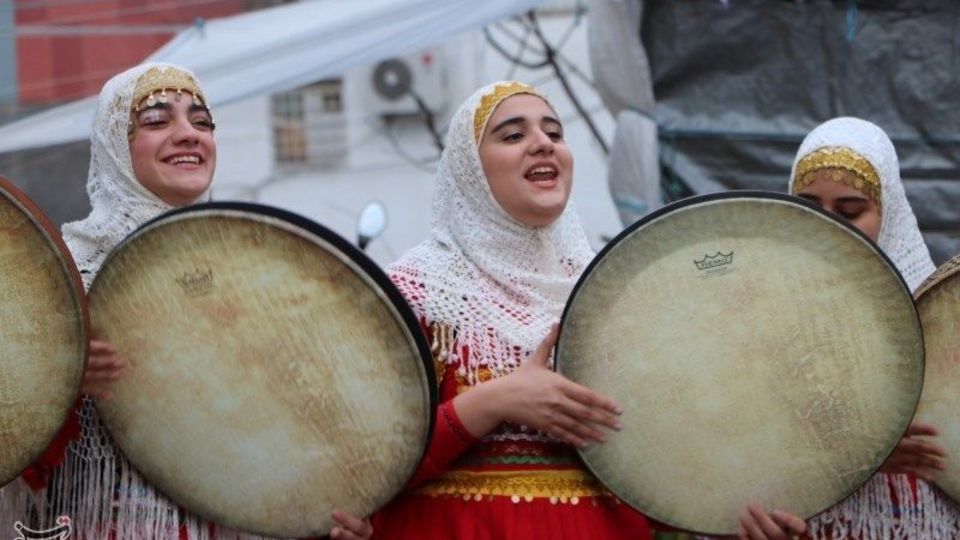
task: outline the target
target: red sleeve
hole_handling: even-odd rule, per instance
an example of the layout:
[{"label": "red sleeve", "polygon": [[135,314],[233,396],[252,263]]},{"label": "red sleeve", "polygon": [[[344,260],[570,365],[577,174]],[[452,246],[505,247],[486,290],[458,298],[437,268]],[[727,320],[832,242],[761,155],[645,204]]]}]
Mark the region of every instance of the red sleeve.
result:
[{"label": "red sleeve", "polygon": [[68,444],[72,441],[80,438],[80,424],[78,410],[81,405],[79,401],[71,410],[65,423],[42,455],[20,475],[31,489],[37,491],[47,487],[53,471],[62,464],[65,458]]},{"label": "red sleeve", "polygon": [[436,422],[431,440],[426,453],[418,469],[409,483],[407,488],[414,488],[438,475],[446,469],[448,465],[478,440],[468,432],[461,422],[456,412],[451,398],[440,405],[437,412]]},{"label": "red sleeve", "polygon": [[[460,420],[453,405],[453,399],[457,394],[457,386],[455,377],[447,376],[447,365],[434,358],[434,364],[437,384],[439,388],[440,404],[437,410],[434,428],[427,450],[416,472],[408,484],[408,489],[414,488],[437,476],[446,469],[448,465],[479,440],[467,431]],[[421,317],[420,323],[428,342],[433,343],[433,331],[430,324]],[[463,355],[468,355],[469,351],[464,346]]]}]

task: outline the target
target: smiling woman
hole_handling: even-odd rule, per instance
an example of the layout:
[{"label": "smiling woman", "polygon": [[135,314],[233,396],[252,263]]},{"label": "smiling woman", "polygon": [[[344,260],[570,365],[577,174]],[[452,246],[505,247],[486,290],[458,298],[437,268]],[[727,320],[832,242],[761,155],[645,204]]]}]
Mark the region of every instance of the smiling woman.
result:
[{"label": "smiling woman", "polygon": [[[108,253],[141,225],[165,212],[207,199],[216,165],[214,123],[205,96],[195,76],[186,69],[168,64],[151,63],[137,66],[110,79],[101,92],[91,135],[91,159],[87,188],[93,210],[86,219],[63,226],[64,238],[74,257],[86,287],[90,287]],[[90,342],[90,354],[81,389],[83,396],[72,418],[45,455],[22,476],[33,492],[23,498],[6,490],[0,493],[0,508],[9,500],[16,501],[13,519],[47,528],[60,516],[70,516],[77,537],[88,539],[255,538],[206,521],[179,508],[145,480],[114,445],[103,424],[94,400],[110,400],[112,384],[123,376],[129,364],[124,354],[110,343],[95,340]],[[346,530],[365,531],[370,525],[334,512],[334,518]]]},{"label": "smiling woman", "polygon": [[216,147],[213,136],[214,123],[209,110],[204,103],[198,89],[190,87],[191,81],[184,80],[175,88],[159,90],[159,97],[154,96],[155,90],[140,98],[134,110],[129,143],[129,147],[134,175],[141,184],[166,203],[173,206],[180,206],[191,203],[204,193],[210,184],[216,163]]},{"label": "smiling woman", "polygon": [[[92,210],[86,219],[63,226],[64,238],[78,266],[86,288],[90,286],[108,252],[141,224],[170,209],[205,199],[215,170],[216,154],[211,116],[196,77],[186,69],[167,64],[145,64],[130,69],[108,80],[100,94],[91,134],[91,161],[87,184]],[[79,538],[172,538],[209,527],[200,520],[186,515],[147,484],[114,447],[102,425],[93,399],[110,399],[110,384],[124,374],[129,362],[109,343],[93,340],[90,344],[90,354],[81,389],[82,397],[74,415],[46,454],[23,475],[35,492],[16,518],[26,522],[31,515],[40,527],[49,526],[59,515],[69,515]]]},{"label": "smiling woman", "polygon": [[[80,270],[85,288],[90,286],[108,252],[138,226],[168,210],[205,199],[216,165],[216,147],[212,136],[213,124],[199,84],[190,71],[168,64],[142,64],[109,79],[100,94],[91,132],[91,160],[87,183],[92,210],[86,219],[63,226],[64,238]],[[110,384],[124,374],[129,362],[109,343],[93,340],[90,344],[90,353],[81,388],[83,396],[70,419],[50,448],[22,477],[33,491],[18,501],[12,518],[44,528],[52,526],[59,516],[69,516],[77,538],[172,538],[193,536],[217,529],[197,518],[187,515],[146,483],[114,447],[101,422],[94,399],[110,399]],[[5,488],[0,500],[10,498],[15,485]]]}]

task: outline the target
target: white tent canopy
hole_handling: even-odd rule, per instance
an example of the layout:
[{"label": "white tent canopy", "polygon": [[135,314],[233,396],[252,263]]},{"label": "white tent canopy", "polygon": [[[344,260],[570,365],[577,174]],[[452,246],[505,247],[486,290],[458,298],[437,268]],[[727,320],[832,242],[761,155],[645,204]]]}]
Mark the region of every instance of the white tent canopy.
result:
[{"label": "white tent canopy", "polygon": [[[149,60],[171,62],[190,68],[197,73],[213,106],[226,104],[259,94],[282,92],[322,79],[341,75],[350,68],[417,51],[443,41],[451,36],[531,9],[545,0],[336,0],[317,0],[286,5],[210,21],[183,31],[150,56]],[[94,96],[45,111],[0,127],[0,153],[88,139],[96,97]]]}]

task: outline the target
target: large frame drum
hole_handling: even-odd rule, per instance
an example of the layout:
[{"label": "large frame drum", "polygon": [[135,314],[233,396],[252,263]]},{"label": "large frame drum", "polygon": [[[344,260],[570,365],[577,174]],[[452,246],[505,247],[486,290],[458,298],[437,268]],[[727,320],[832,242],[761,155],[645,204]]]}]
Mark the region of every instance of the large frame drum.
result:
[{"label": "large frame drum", "polygon": [[925,281],[917,291],[917,305],[923,328],[926,351],[926,372],[925,383],[916,419],[934,425],[939,431],[938,442],[946,447],[948,455],[947,470],[936,474],[935,483],[955,501],[960,502],[960,468],[956,460],[960,452],[960,255],[940,266],[936,272]]},{"label": "large frame drum", "polygon": [[28,197],[8,180],[0,177],[0,261],[2,277],[0,281],[0,344],[4,348],[0,358],[0,486],[10,482],[39,457],[55,437],[77,399],[87,356],[88,338],[88,318],[81,279],[74,262],[58,231]]},{"label": "large frame drum", "polygon": [[114,343],[131,364],[128,374],[113,388],[114,399],[97,404],[115,441],[137,469],[171,499],[201,516],[253,533],[275,536],[324,536],[333,525],[329,512],[337,507],[359,516],[369,515],[400,491],[414,472],[429,441],[436,404],[436,388],[429,348],[413,313],[382,271],[361,253],[332,232],[304,218],[274,208],[242,203],[207,203],[167,213],[136,230],[108,256],[89,293],[94,336]]},{"label": "large frame drum", "polygon": [[565,308],[557,352],[557,367],[564,375],[616,400],[624,409],[622,431],[610,434],[608,441],[580,452],[595,475],[623,501],[663,523],[706,534],[735,534],[738,514],[752,502],[810,517],[845,498],[872,476],[892,451],[913,416],[923,383],[924,355],[921,330],[909,291],[892,263],[859,231],[796,197],[756,192],[732,192],[693,198],[661,209],[628,228],[600,252],[582,276]]}]

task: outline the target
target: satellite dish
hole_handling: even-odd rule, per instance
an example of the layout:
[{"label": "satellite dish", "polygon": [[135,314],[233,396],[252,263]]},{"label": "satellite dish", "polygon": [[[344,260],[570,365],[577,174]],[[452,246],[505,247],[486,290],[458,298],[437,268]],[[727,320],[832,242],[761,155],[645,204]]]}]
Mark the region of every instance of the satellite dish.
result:
[{"label": "satellite dish", "polygon": [[373,85],[378,95],[389,100],[398,100],[407,94],[411,89],[413,78],[412,71],[407,63],[399,59],[388,59],[377,64],[373,72]]}]

